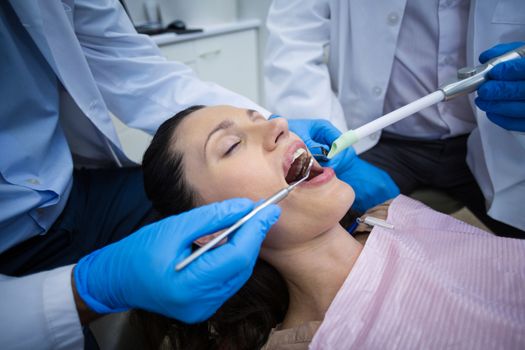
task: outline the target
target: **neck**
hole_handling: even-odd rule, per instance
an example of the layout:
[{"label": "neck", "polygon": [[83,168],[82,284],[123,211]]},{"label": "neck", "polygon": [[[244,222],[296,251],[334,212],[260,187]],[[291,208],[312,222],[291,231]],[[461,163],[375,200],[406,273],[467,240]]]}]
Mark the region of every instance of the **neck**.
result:
[{"label": "neck", "polygon": [[297,326],[305,322],[322,320],[328,308],[350,272],[362,249],[362,245],[358,242],[339,225],[337,225],[314,239],[291,249],[277,251],[273,250],[265,252],[266,260],[278,270],[286,281],[289,290],[290,304],[282,328],[289,328]]}]

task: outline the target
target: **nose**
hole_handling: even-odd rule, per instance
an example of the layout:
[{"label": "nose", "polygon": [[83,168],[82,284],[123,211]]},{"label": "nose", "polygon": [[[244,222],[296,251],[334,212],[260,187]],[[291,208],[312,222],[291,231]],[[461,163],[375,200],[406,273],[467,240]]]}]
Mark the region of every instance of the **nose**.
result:
[{"label": "nose", "polygon": [[268,151],[272,151],[282,142],[288,138],[289,134],[288,123],[285,118],[275,118],[265,123],[265,129],[263,143],[263,147]]}]

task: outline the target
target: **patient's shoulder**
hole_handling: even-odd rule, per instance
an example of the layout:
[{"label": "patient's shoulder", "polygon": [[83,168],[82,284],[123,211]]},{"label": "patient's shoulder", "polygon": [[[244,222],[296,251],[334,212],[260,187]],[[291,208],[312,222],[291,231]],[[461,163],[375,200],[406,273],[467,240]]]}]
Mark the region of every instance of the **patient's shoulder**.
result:
[{"label": "patient's shoulder", "polygon": [[321,321],[311,321],[302,324],[296,327],[285,329],[279,329],[279,327],[272,329],[267,342],[261,350],[298,350],[307,349],[314,335],[321,323]]}]

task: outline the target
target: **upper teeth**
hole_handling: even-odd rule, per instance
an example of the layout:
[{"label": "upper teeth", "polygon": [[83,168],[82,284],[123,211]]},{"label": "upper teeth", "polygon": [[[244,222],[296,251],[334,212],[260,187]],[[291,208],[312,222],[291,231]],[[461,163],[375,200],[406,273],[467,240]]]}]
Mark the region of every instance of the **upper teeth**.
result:
[{"label": "upper teeth", "polygon": [[305,153],[306,153],[306,150],[302,148],[298,148],[294,153],[293,155],[292,162],[296,160],[298,158]]}]

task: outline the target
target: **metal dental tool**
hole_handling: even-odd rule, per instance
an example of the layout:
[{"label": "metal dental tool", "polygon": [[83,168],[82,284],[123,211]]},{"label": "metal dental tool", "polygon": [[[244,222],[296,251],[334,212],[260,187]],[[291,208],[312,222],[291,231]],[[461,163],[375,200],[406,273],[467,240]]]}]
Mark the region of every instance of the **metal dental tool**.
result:
[{"label": "metal dental tool", "polygon": [[328,154],[328,150],[323,147],[325,146],[314,146],[309,148],[312,153],[312,156],[318,161],[322,162],[326,162],[330,160],[327,156]]},{"label": "metal dental tool", "polygon": [[205,244],[175,266],[176,271],[180,271],[203,254],[212,248],[213,248],[220,242],[263,209],[272,204],[276,204],[288,196],[288,194],[309,177],[311,169],[313,165],[313,158],[310,159],[305,175],[302,178],[277,192],[255,208],[249,213],[243,217],[228,229]]},{"label": "metal dental tool", "polygon": [[474,91],[483,83],[487,80],[487,75],[497,64],[522,57],[525,57],[525,46],[521,46],[500,56],[494,58],[481,65],[474,67],[465,67],[458,70],[457,75],[458,80],[449,84],[443,85],[436,91],[405,106],[393,111],[354,130],[350,130],[343,134],[332,143],[330,151],[327,156],[330,159],[343,150],[351,146],[361,139],[381,130],[386,127],[432,105],[442,101],[447,101]]}]

